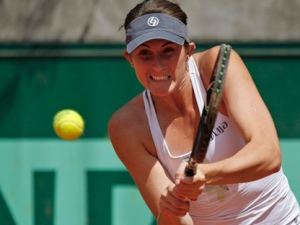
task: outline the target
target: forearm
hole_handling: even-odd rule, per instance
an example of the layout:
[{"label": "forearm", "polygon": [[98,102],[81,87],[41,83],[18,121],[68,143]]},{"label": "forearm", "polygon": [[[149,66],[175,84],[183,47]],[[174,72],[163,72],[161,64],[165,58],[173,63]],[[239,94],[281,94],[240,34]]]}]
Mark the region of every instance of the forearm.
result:
[{"label": "forearm", "polygon": [[157,225],[192,225],[194,224],[189,214],[188,213],[183,217],[178,217],[172,216],[168,214],[162,213],[160,213],[157,219]]},{"label": "forearm", "polygon": [[250,182],[264,177],[276,172],[280,169],[281,161],[280,150],[276,149],[273,145],[268,145],[264,144],[258,145],[251,143],[249,143],[239,152],[235,155],[229,158],[215,163],[199,165],[199,169],[203,172],[206,180],[206,184],[211,185],[215,185],[235,183],[239,183]]}]

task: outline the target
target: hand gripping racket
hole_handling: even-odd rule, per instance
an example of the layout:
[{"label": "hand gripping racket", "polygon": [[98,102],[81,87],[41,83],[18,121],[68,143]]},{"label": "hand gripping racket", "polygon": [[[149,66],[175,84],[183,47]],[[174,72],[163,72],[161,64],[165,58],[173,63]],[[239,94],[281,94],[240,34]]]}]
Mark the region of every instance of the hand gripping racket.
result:
[{"label": "hand gripping racket", "polygon": [[193,176],[196,174],[197,164],[201,163],[204,161],[214,126],[222,96],[222,94],[230,55],[231,47],[230,45],[222,44],[219,51],[218,57],[215,63],[214,69],[211,78],[209,88],[207,93],[206,102],[203,108],[200,121],[197,132],[190,158],[189,157],[188,164],[185,169],[185,176]]}]

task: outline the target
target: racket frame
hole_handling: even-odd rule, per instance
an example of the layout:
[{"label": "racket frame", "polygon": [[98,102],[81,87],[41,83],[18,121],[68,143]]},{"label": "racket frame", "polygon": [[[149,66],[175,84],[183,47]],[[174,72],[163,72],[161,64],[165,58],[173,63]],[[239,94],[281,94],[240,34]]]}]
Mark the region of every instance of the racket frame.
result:
[{"label": "racket frame", "polygon": [[196,136],[191,154],[188,160],[188,164],[185,169],[185,176],[194,176],[196,173],[198,164],[203,162],[205,158],[211,138],[215,122],[218,112],[220,104],[222,100],[222,96],[230,55],[231,50],[231,46],[226,44],[222,44],[219,51],[211,78],[209,87],[207,93],[206,101],[202,110],[201,118],[199,124]]}]

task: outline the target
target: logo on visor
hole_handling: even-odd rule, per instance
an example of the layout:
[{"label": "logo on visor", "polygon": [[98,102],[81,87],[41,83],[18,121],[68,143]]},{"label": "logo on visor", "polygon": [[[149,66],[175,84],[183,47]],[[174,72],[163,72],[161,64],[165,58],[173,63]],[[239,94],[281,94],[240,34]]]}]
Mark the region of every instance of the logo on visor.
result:
[{"label": "logo on visor", "polygon": [[157,26],[159,23],[159,19],[156,17],[150,17],[147,22],[148,25],[151,26]]}]

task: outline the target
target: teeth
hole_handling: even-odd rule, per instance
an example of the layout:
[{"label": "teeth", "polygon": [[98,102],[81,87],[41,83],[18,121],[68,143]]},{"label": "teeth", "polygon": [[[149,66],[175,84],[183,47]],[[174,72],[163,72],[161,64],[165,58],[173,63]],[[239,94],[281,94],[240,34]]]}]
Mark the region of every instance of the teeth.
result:
[{"label": "teeth", "polygon": [[167,80],[169,76],[152,76],[153,80],[158,81],[162,81]]}]

